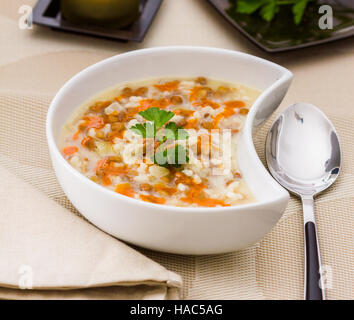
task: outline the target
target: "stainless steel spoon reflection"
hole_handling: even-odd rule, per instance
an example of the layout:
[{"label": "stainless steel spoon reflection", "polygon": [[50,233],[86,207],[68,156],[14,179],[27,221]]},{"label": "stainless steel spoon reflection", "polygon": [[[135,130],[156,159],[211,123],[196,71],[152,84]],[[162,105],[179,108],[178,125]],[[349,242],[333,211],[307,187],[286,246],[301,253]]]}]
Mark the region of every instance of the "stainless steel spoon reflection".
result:
[{"label": "stainless steel spoon reflection", "polygon": [[284,187],[302,199],[303,207],[305,251],[305,290],[304,297],[308,300],[325,300],[324,282],[321,273],[321,261],[317,235],[314,211],[314,196],[326,189],[335,181],[339,174],[341,163],[341,152],[339,140],[333,125],[329,120],[319,109],[312,105],[304,103],[297,103],[285,109],[274,122],[267,136],[266,143],[266,158],[269,169],[274,178]]}]

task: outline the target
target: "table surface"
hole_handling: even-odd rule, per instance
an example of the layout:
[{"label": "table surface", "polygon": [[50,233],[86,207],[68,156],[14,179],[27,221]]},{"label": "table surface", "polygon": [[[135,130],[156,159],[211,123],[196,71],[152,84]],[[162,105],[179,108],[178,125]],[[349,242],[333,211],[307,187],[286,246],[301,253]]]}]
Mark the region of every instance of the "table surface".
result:
[{"label": "table surface", "polygon": [[[321,108],[340,128],[341,139],[347,142],[354,137],[349,123],[354,120],[354,109],[352,105],[354,98],[354,40],[350,38],[327,44],[295,51],[273,54],[266,53],[251,43],[219,16],[217,12],[204,0],[165,0],[143,43],[123,43],[54,31],[41,27],[34,26],[32,30],[19,29],[20,7],[26,4],[33,6],[36,1],[31,0],[0,1],[0,85],[1,91],[11,91],[31,94],[35,93],[53,96],[65,81],[84,68],[102,59],[127,51],[150,47],[174,45],[186,45],[209,46],[237,50],[255,55],[277,63],[291,70],[294,74],[294,81],[280,108],[298,101],[309,102]],[[332,291],[328,290],[330,298],[354,298],[353,259],[353,228],[348,229],[343,221],[350,218],[349,225],[354,226],[350,213],[354,212],[353,189],[348,189],[353,179],[353,171],[350,166],[354,150],[348,148],[344,153],[345,160],[341,183],[348,194],[345,199],[346,211],[342,214],[333,214],[342,204],[338,197],[332,200],[338,202],[336,207],[327,213],[328,193],[319,199],[318,209],[323,210],[319,218],[325,224],[329,218],[325,215],[329,213],[337,232],[343,234],[338,236],[338,247],[343,246],[343,256],[335,258],[336,244],[329,243],[324,236],[331,228],[320,228],[320,244],[327,245],[331,253],[324,253],[324,257],[338,273],[337,282]],[[301,272],[293,276],[288,274],[282,254],[291,255],[282,240],[286,229],[282,224],[301,224],[301,215],[289,215],[260,243],[257,253],[257,280],[262,288],[264,297],[270,299],[282,298],[295,299],[302,297],[302,280],[296,279]],[[292,199],[292,207],[296,212],[301,211],[299,203],[296,199]],[[281,289],[275,291],[274,286],[279,286],[279,281],[286,281],[290,279]],[[301,254],[300,248],[296,254]]]}]

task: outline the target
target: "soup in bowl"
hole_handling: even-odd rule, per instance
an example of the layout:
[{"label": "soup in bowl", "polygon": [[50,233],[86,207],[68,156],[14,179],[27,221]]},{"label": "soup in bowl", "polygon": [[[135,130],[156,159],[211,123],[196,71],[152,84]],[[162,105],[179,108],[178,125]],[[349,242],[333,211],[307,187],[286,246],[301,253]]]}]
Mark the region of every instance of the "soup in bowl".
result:
[{"label": "soup in bowl", "polygon": [[63,128],[60,142],[62,154],[71,165],[91,180],[109,189],[125,196],[156,204],[195,207],[223,207],[254,202],[254,198],[243,178],[237,160],[237,143],[248,113],[260,92],[242,85],[207,79],[206,77],[198,77],[194,79],[157,79],[123,84],[104,92],[75,110],[71,118]]},{"label": "soup in bowl", "polygon": [[275,64],[246,54],[219,49],[191,47],[167,47],[141,50],[113,57],[86,69],[72,79],[58,92],[49,109],[47,121],[47,137],[54,169],[65,193],[79,211],[94,224],[105,231],[125,241],[151,249],[184,254],[206,254],[226,252],[243,248],[260,240],[278,221],[288,202],[288,193],[273,180],[258,158],[252,140],[252,133],[272,114],[284,96],[293,76],[289,71]]}]

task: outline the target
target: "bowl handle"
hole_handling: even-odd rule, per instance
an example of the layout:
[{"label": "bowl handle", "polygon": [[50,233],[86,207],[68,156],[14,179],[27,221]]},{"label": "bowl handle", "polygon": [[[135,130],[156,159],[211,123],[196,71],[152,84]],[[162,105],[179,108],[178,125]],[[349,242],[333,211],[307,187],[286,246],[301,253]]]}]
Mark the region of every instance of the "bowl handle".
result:
[{"label": "bowl handle", "polygon": [[262,105],[258,109],[254,117],[253,125],[253,129],[257,129],[267,120],[268,120],[281,103],[287,92],[293,78],[292,74],[289,70],[282,78],[277,81],[264,92],[261,96]]}]

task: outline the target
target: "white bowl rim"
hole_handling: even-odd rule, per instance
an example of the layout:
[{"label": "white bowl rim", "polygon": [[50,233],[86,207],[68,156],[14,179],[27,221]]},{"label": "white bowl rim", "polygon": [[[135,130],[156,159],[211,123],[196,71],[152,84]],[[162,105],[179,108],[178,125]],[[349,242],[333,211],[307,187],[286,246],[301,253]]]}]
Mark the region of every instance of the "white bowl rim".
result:
[{"label": "white bowl rim", "polygon": [[[49,107],[46,120],[46,132],[49,149],[62,165],[67,170],[83,183],[88,184],[99,192],[103,192],[108,196],[112,196],[142,208],[146,207],[150,207],[162,212],[167,210],[181,212],[191,211],[193,213],[198,213],[229,212],[258,208],[271,203],[288,199],[289,193],[279,185],[279,196],[269,200],[265,200],[233,206],[223,207],[183,207],[161,204],[156,204],[124,196],[96,183],[89,179],[69,164],[65,159],[61,153],[56,142],[53,134],[52,125],[55,121],[54,114],[58,106],[58,102],[66,93],[74,83],[87,73],[99,68],[104,64],[108,64],[119,58],[162,51],[172,51],[170,52],[190,50],[220,53],[237,55],[260,62],[280,71],[283,75],[266,89],[261,94],[254,103],[254,106],[266,94],[282,84],[292,78],[292,73],[287,69],[277,64],[250,54],[232,50],[219,48],[199,46],[162,46],[135,50],[113,56],[98,62],[84,69],[75,75],[64,84],[59,90],[53,99]],[[250,156],[255,156],[258,163],[268,176],[269,183],[276,183],[259,158],[252,140],[252,125],[257,108],[252,108],[246,120],[243,130],[251,136]]]}]

